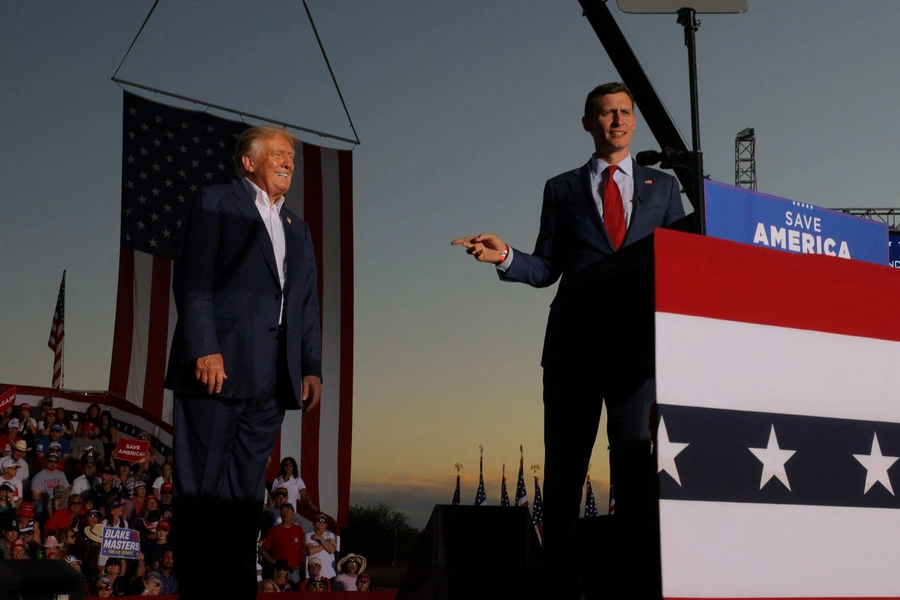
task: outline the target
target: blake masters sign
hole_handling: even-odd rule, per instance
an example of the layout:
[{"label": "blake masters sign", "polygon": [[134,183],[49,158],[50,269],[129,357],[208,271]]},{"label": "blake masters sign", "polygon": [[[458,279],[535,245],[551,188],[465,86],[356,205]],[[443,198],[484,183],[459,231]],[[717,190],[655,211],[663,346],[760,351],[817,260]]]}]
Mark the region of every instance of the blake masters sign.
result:
[{"label": "blake masters sign", "polygon": [[714,237],[796,253],[820,254],[884,265],[887,261],[888,227],[884,224],[832,211],[812,205],[767,195],[710,181],[705,181],[707,234]]}]

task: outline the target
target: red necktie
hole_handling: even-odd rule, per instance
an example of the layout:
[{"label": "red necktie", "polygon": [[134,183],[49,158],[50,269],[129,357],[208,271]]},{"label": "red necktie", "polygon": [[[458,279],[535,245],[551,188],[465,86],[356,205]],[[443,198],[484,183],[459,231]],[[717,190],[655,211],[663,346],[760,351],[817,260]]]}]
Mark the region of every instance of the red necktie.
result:
[{"label": "red necktie", "polygon": [[618,165],[609,165],[606,170],[607,174],[603,189],[603,219],[609,237],[615,251],[620,247],[624,239],[626,231],[624,206],[620,190],[613,177]]}]

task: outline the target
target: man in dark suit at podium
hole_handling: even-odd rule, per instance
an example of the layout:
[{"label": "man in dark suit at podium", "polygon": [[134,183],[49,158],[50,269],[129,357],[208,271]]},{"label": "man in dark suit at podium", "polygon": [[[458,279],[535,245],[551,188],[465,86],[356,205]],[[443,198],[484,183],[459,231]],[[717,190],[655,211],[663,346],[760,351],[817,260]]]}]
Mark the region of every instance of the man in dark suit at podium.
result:
[{"label": "man in dark suit at podium", "polygon": [[[511,247],[493,233],[453,240],[452,244],[464,246],[478,261],[494,264],[501,280],[546,287],[567,276],[616,253],[619,249],[651,234],[656,227],[668,225],[684,216],[678,181],[670,175],[635,164],[628,149],[636,126],[633,96],[623,83],[607,83],[597,87],[588,94],[581,125],[593,138],[595,152],[587,164],[552,178],[545,183],[539,234],[532,254]],[[571,560],[575,553],[577,521],[582,489],[600,421],[602,399],[609,408],[609,435],[612,459],[618,444],[624,447],[633,442],[649,440],[649,411],[656,392],[651,373],[640,386],[622,385],[616,368],[606,368],[602,358],[616,353],[621,340],[605,336],[585,343],[604,349],[595,356],[592,350],[573,357],[560,330],[564,321],[569,324],[576,320],[608,322],[610,329],[621,328],[621,314],[586,314],[562,317],[558,294],[550,314],[542,359],[544,371],[544,437],[545,441],[543,543],[546,572],[558,577],[572,571]],[[617,512],[629,511],[620,497],[617,488]],[[574,584],[564,597],[578,597]],[[608,289],[608,296],[622,294],[622,290]],[[579,304],[579,311],[594,311]],[[619,480],[613,468],[613,482]]]},{"label": "man in dark suit at podium", "polygon": [[290,133],[274,127],[254,127],[244,132],[237,142],[235,166],[241,181],[204,188],[191,208],[186,225],[182,250],[176,263],[173,284],[178,320],[172,343],[166,386],[174,391],[175,512],[172,533],[179,570],[180,597],[185,600],[197,598],[256,598],[256,542],[264,498],[265,463],[272,451],[286,409],[313,410],[320,401],[322,371],[316,265],[309,227],[283,205],[294,172],[294,147],[299,141]]}]

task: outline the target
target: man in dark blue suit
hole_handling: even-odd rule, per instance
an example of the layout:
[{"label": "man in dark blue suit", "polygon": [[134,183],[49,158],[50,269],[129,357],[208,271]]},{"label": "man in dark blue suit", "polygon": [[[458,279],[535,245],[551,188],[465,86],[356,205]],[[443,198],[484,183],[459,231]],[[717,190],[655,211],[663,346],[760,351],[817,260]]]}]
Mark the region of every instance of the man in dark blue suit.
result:
[{"label": "man in dark blue suit", "polygon": [[246,130],[237,142],[235,166],[241,181],[205,188],[191,207],[173,283],[178,316],[165,385],[174,391],[174,479],[176,498],[173,530],[181,598],[256,598],[257,529],[264,501],[265,468],[286,410],[316,408],[321,396],[321,351],[316,264],[308,225],[283,205],[293,176],[295,136],[272,126]]},{"label": "man in dark blue suit", "polygon": [[[594,154],[586,165],[552,178],[545,183],[539,234],[532,254],[511,247],[492,233],[452,240],[451,244],[464,246],[477,260],[497,265],[499,279],[539,287],[549,286],[584,268],[651,234],[656,227],[667,226],[685,215],[676,178],[635,164],[628,149],[636,126],[633,96],[623,83],[609,83],[598,86],[587,95],[582,125],[594,140]],[[604,310],[567,301],[559,293],[550,311],[542,360],[544,372],[544,410],[545,470],[543,520],[543,543],[546,571],[556,576],[572,572],[581,492],[600,421],[602,399],[610,410],[608,431],[611,447],[611,463],[617,447],[649,441],[649,412],[656,393],[652,370],[633,376],[624,384],[619,371],[603,366],[616,363],[614,354],[623,352],[614,336],[584,341],[587,352],[572,351],[572,329],[585,322],[606,321],[613,330],[621,314],[571,314],[575,312]],[[621,500],[617,483],[617,512],[627,512],[629,502]],[[624,473],[619,477],[613,464],[612,481],[628,480]],[[566,597],[577,597],[577,585],[565,591]],[[620,295],[623,290],[608,289],[608,296]],[[623,495],[631,499],[627,483]]]}]

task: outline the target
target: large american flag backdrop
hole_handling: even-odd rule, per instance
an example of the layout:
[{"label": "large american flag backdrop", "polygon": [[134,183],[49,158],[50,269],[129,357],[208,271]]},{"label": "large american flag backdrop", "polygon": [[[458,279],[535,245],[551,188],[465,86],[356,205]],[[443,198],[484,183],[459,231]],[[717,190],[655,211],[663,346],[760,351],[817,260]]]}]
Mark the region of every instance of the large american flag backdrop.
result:
[{"label": "large american flag backdrop", "polygon": [[[121,238],[116,318],[109,389],[165,423],[172,423],[172,393],[163,387],[168,354],[177,317],[172,292],[172,263],[177,251],[180,232],[189,206],[203,186],[234,181],[232,157],[238,135],[250,125],[223,119],[206,112],[183,110],[124,92]],[[285,204],[309,224],[316,254],[323,343],[323,396],[319,409],[302,417],[299,411],[287,411],[270,469],[276,472],[281,457],[296,457],[311,496],[322,510],[345,524],[349,508],[352,419],[353,327],[353,268],[352,153],[303,143],[296,151],[295,174]]]},{"label": "large american flag backdrop", "polygon": [[658,230],[656,236],[656,333],[658,412],[657,448],[660,490],[660,522],[663,596],[668,599],[713,598],[900,598],[900,416],[894,375],[900,360],[900,321],[896,316],[896,298],[900,296],[900,276],[888,267],[812,255],[794,255],[696,236]]}]

